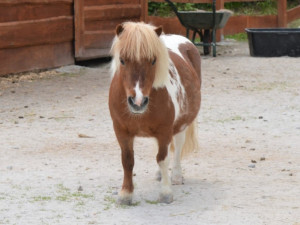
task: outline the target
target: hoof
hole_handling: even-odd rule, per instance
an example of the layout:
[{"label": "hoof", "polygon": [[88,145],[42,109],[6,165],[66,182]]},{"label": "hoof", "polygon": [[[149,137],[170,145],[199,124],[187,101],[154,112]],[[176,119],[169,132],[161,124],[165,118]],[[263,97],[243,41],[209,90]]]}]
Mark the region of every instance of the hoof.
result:
[{"label": "hoof", "polygon": [[155,179],[158,181],[161,181],[161,174],[160,170],[158,170],[155,175]]},{"label": "hoof", "polygon": [[132,199],[126,199],[119,197],[117,203],[117,204],[122,205],[129,205],[127,206],[132,205]]},{"label": "hoof", "polygon": [[120,205],[132,205],[132,193],[125,193],[121,191],[119,195],[117,203]]},{"label": "hoof", "polygon": [[173,202],[173,194],[171,193],[167,194],[160,194],[159,198],[159,202],[162,203],[164,203],[169,204]]},{"label": "hoof", "polygon": [[181,175],[173,176],[172,174],[171,181],[173,185],[180,185],[184,184],[183,180],[183,176]]}]

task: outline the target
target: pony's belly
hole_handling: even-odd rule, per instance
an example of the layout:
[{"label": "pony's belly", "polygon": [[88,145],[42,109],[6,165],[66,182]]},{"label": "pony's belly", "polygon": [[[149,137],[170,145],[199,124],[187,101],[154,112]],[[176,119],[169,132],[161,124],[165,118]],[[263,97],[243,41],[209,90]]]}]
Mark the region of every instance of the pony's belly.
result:
[{"label": "pony's belly", "polygon": [[153,133],[142,131],[138,131],[140,132],[136,132],[138,133],[134,136],[141,137],[153,137],[154,136]]}]

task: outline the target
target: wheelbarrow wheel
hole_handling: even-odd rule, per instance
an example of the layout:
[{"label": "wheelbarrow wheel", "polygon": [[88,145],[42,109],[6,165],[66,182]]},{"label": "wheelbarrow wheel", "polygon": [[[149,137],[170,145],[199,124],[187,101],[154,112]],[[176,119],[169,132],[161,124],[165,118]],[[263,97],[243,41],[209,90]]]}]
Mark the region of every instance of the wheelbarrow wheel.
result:
[{"label": "wheelbarrow wheel", "polygon": [[209,55],[211,50],[211,46],[209,46],[207,45],[211,43],[211,39],[210,30],[206,29],[207,30],[204,30],[203,42],[205,45],[203,46],[204,54],[205,55]]}]

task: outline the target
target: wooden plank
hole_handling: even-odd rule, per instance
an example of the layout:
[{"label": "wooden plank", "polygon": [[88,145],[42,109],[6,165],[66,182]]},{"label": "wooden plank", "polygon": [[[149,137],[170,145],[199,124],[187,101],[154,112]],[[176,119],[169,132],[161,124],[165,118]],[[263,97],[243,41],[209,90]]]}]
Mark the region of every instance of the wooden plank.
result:
[{"label": "wooden plank", "polygon": [[300,18],[300,5],[287,11],[287,21],[288,23],[298,19]]},{"label": "wooden plank", "polygon": [[72,4],[74,0],[0,0],[0,5],[10,5],[27,4],[39,4],[56,3],[67,3]]},{"label": "wooden plank", "polygon": [[263,16],[248,16],[248,21],[247,28],[261,28],[272,27],[276,27],[277,25],[277,16],[275,15],[267,15]]},{"label": "wooden plank", "polygon": [[125,18],[123,19],[138,17],[142,16],[141,15],[141,6],[139,5],[125,4],[123,5],[118,5],[98,6],[94,6],[84,7],[84,11],[85,19],[89,21],[94,20],[109,20]]},{"label": "wooden plank", "polygon": [[37,69],[41,69],[52,68],[72,64],[74,63],[73,50],[73,46],[72,42],[67,42],[58,44],[48,45],[34,46],[18,48],[6,49],[0,49],[0,60],[1,64],[0,69],[0,75],[5,75],[5,74],[21,72],[33,70]]},{"label": "wooden plank", "polygon": [[[140,0],[85,0],[84,4],[86,5],[84,6],[93,6],[97,5],[99,6],[104,5],[108,5],[125,4],[140,4]],[[141,1],[145,1],[147,0],[143,0]]]},{"label": "wooden plank", "polygon": [[76,58],[77,61],[87,60],[92,59],[104,57],[108,57],[111,56],[110,53],[110,48],[105,48],[103,49],[87,49],[85,50],[85,54],[83,56],[77,57]]},{"label": "wooden plank", "polygon": [[74,9],[75,13],[74,17],[75,25],[75,57],[79,57],[83,55],[84,50],[83,43],[83,38],[85,28],[84,17],[84,9],[83,11],[84,0],[75,0],[74,5]]},{"label": "wooden plank", "polygon": [[[110,30],[114,28],[119,24],[123,23],[124,21],[124,19],[115,19],[117,20],[99,21],[85,21],[85,30],[88,31],[106,30]],[[132,21],[136,22],[140,21],[140,18],[138,17],[134,18],[129,18],[125,20],[128,21]]]},{"label": "wooden plank", "polygon": [[73,8],[72,4],[62,3],[52,3],[50,4],[35,4],[37,5],[28,4],[20,5],[22,4],[15,5],[11,5],[3,6],[5,5],[0,5],[0,22],[22,21],[23,20],[35,20],[61,16],[72,16],[73,14]]},{"label": "wooden plank", "polygon": [[62,16],[55,18],[47,19],[30,21],[16,22],[0,23],[0,48],[14,48],[18,47],[36,45],[56,43],[69,41],[73,40],[73,17]]},{"label": "wooden plank", "polygon": [[115,35],[115,30],[109,30],[103,31],[103,30],[101,31],[85,32],[84,37],[84,47],[88,49],[89,48],[110,48],[113,38]]}]

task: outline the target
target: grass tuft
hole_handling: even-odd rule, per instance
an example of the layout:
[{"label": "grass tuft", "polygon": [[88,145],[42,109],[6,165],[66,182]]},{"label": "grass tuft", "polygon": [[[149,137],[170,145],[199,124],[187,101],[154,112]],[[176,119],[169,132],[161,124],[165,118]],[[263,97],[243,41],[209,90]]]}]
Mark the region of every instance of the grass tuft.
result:
[{"label": "grass tuft", "polygon": [[247,33],[236,33],[238,34],[230,35],[225,35],[225,39],[232,39],[238,41],[246,41],[248,40],[247,35]]}]

